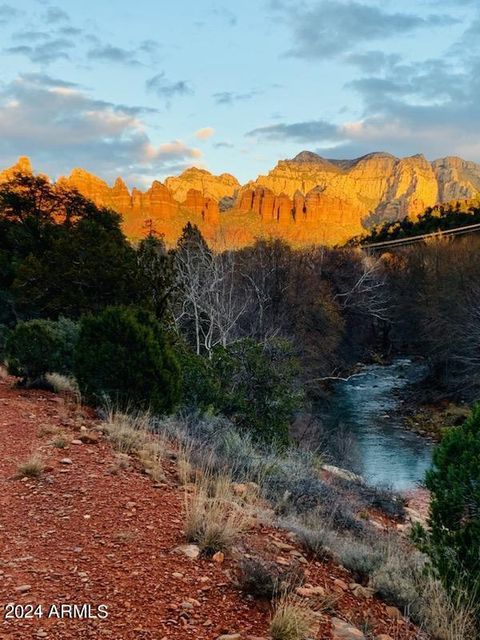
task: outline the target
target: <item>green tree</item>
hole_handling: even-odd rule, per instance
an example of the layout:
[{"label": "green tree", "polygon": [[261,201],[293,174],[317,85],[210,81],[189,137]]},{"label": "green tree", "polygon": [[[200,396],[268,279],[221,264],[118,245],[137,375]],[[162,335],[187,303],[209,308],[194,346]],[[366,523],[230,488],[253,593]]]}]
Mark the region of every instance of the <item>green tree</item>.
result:
[{"label": "green tree", "polygon": [[176,248],[177,252],[190,251],[200,256],[203,252],[210,252],[208,245],[202,235],[200,230],[197,225],[187,222],[182,231],[182,233],[177,242]]},{"label": "green tree", "polygon": [[166,249],[165,241],[151,233],[140,242],[137,250],[138,280],[138,292],[145,305],[160,319],[165,316],[168,310],[171,296],[176,286],[173,254]]},{"label": "green tree", "polygon": [[23,318],[68,316],[79,317],[82,313],[98,310],[108,305],[137,301],[135,251],[128,243],[120,228],[121,217],[111,210],[100,208],[73,189],[68,189],[41,176],[17,174],[12,179],[0,185],[0,308],[1,316],[9,315],[8,324],[19,315]]},{"label": "green tree", "polygon": [[137,309],[122,307],[108,307],[96,316],[85,316],[82,320],[75,362],[75,373],[81,392],[92,402],[101,402],[107,399],[115,405],[125,410],[134,408],[149,409],[158,413],[169,413],[178,402],[180,395],[180,368],[161,326],[151,313]]},{"label": "green tree", "polygon": [[426,485],[431,493],[430,511],[428,522],[428,530],[417,529],[415,536],[421,547],[430,557],[434,568],[447,588],[451,593],[469,600],[473,599],[480,605],[480,409],[480,405],[476,405],[471,415],[461,427],[452,428],[448,430],[434,452],[433,465],[426,478]]},{"label": "green tree", "polygon": [[100,311],[104,307],[137,300],[135,251],[125,239],[119,227],[119,216],[106,210],[97,216],[80,220],[72,227],[58,227],[52,235],[48,249],[39,255],[30,254],[19,266],[12,287],[18,309],[26,315],[34,313],[42,316],[57,317],[62,314],[78,318],[84,313]]}]

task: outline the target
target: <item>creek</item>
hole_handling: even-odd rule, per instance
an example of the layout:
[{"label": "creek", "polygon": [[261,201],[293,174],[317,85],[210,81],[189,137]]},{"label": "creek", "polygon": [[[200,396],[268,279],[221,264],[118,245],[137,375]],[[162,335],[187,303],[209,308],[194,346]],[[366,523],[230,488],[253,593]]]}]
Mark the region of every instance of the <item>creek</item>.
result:
[{"label": "creek", "polygon": [[403,401],[402,393],[409,383],[421,381],[427,374],[426,365],[407,358],[398,358],[387,365],[367,365],[357,374],[344,381],[336,382],[327,407],[322,410],[320,417],[328,432],[339,431],[346,436],[352,460],[351,469],[362,476],[368,484],[388,487],[400,491],[407,491],[416,487],[424,478],[425,474],[431,463],[433,445],[428,440],[406,428],[405,419],[399,409]]}]

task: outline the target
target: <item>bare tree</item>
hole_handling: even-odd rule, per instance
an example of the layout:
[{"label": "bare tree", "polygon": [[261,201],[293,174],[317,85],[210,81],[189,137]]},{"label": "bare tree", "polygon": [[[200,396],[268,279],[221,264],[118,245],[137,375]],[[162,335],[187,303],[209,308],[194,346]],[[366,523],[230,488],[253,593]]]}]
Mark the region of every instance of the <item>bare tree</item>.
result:
[{"label": "bare tree", "polygon": [[175,320],[177,327],[193,331],[196,354],[205,353],[209,356],[217,345],[226,346],[239,338],[238,331],[239,320],[246,312],[249,305],[249,298],[245,293],[241,296],[237,284],[237,260],[235,251],[228,251],[218,254],[212,252],[200,236],[193,236],[187,241],[180,245],[176,253],[175,260],[178,280],[179,302],[175,310]]},{"label": "bare tree", "polygon": [[388,320],[389,300],[386,275],[383,269],[381,259],[375,257],[370,255],[363,255],[360,262],[360,271],[357,275],[353,285],[348,290],[340,292],[335,295],[335,299],[338,300],[342,309],[354,309],[360,313],[382,321]]}]

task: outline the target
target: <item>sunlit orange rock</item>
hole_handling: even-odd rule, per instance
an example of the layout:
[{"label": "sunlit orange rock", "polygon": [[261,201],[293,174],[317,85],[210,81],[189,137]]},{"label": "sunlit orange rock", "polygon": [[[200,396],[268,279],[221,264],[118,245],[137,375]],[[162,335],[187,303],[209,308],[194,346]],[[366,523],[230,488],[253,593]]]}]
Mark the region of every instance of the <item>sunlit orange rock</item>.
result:
[{"label": "sunlit orange rock", "polygon": [[[375,153],[351,160],[328,160],[310,152],[302,152],[291,160],[282,160],[265,176],[261,176],[241,187],[236,179],[229,174],[213,175],[204,169],[190,168],[178,176],[165,179],[164,183],[155,180],[148,190],[130,189],[121,178],[117,178],[113,186],[81,168],[74,169],[68,177],[59,178],[58,183],[74,188],[100,206],[110,207],[122,215],[124,232],[134,241],[153,231],[164,236],[168,244],[174,244],[187,221],[197,224],[209,242],[216,247],[241,247],[260,237],[280,237],[297,246],[315,243],[337,244],[343,242],[374,224],[407,216],[415,218],[429,206],[442,202],[478,196],[480,184],[480,165],[453,156],[430,162],[420,155],[400,159],[386,153]],[[17,172],[32,173],[30,159],[23,157],[12,167],[0,172],[0,182],[7,180]],[[223,198],[230,199],[229,206],[220,212],[219,201]]]},{"label": "sunlit orange rock", "polygon": [[18,160],[14,165],[0,172],[0,182],[4,182],[10,179],[17,173],[32,174],[32,166],[29,158],[25,156],[21,156]]},{"label": "sunlit orange rock", "polygon": [[233,176],[227,173],[223,173],[217,176],[204,169],[194,167],[187,169],[177,177],[170,177],[165,180],[165,184],[178,202],[183,202],[186,200],[188,193],[191,189],[198,191],[204,196],[219,201],[226,196],[234,196],[240,187],[238,180]]},{"label": "sunlit orange rock", "polygon": [[113,187],[111,191],[111,196],[114,209],[121,211],[126,211],[132,207],[132,198],[128,189],[128,188],[122,179],[118,177],[115,182]]},{"label": "sunlit orange rock", "polygon": [[220,220],[220,213],[218,203],[216,200],[208,196],[204,196],[200,191],[191,188],[187,193],[185,202],[183,203],[183,207],[192,212],[200,216],[203,221],[209,224],[219,224]]},{"label": "sunlit orange rock", "polygon": [[286,226],[294,222],[293,213],[293,203],[291,199],[285,194],[281,194],[275,198],[274,210],[274,218],[280,225]]}]

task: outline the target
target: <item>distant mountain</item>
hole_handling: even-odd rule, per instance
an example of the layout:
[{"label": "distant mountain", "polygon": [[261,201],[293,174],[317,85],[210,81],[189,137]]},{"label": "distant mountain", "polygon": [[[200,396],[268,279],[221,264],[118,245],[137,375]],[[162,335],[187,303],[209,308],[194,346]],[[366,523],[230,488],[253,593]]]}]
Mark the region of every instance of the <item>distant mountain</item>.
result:
[{"label": "distant mountain", "polygon": [[[164,183],[155,180],[149,189],[143,192],[134,188],[131,192],[120,176],[111,187],[106,182],[82,169],[74,169],[69,176],[60,178],[59,182],[75,188],[98,204],[111,207],[122,213],[126,234],[134,240],[141,237],[151,228],[164,235],[168,243],[174,243],[186,221],[197,223],[209,241],[219,246],[244,246],[258,237],[282,237],[297,246],[315,243],[341,243],[381,222],[399,219],[408,216],[415,218],[428,207],[443,202],[473,198],[480,192],[480,165],[453,156],[429,162],[421,154],[401,159],[386,153],[373,153],[351,160],[326,159],[309,151],[303,151],[290,160],[281,160],[269,173],[241,186],[234,176],[226,173],[216,176],[205,170],[193,167],[174,177],[167,178]],[[5,180],[16,171],[31,172],[30,161],[23,156],[16,165],[0,173],[0,180]]]}]

